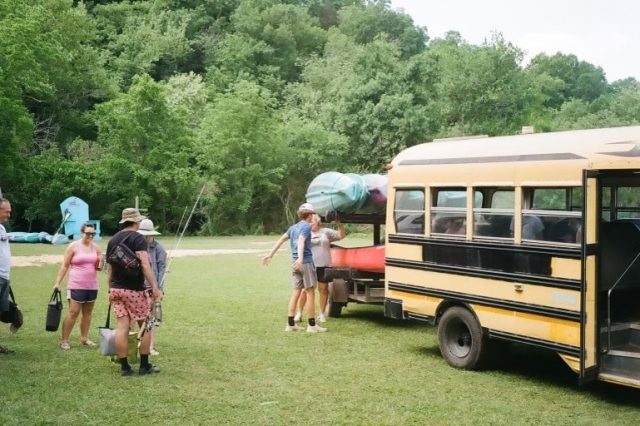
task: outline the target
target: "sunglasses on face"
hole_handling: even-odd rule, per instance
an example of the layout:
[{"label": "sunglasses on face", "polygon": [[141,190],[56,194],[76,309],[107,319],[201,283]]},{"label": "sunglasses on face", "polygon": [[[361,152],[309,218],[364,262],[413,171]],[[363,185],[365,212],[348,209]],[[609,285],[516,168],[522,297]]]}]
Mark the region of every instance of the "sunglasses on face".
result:
[{"label": "sunglasses on face", "polygon": [[90,237],[94,237],[96,233],[94,232],[84,232],[85,234],[86,235]]}]

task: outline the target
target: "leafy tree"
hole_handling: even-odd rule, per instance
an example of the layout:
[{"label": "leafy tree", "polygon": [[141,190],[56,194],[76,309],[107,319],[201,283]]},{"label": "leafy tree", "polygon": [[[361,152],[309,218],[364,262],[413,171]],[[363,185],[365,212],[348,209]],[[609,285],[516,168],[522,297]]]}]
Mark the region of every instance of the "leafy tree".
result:
[{"label": "leafy tree", "polygon": [[342,8],[354,5],[363,6],[363,0],[310,0],[302,2],[308,5],[307,6],[310,14],[318,18],[321,24],[322,28],[326,29],[338,25],[338,11]]},{"label": "leafy tree", "polygon": [[401,53],[396,45],[380,39],[366,45],[356,44],[345,35],[332,30],[323,57],[309,61],[302,76],[302,84],[291,85],[292,98],[308,120],[320,121],[325,128],[348,138],[349,144],[348,156],[354,169],[377,171],[403,148],[423,140],[428,131],[429,115],[425,105],[421,103],[421,95],[411,78],[410,66],[401,59]]},{"label": "leafy tree", "polygon": [[425,29],[414,26],[411,17],[403,13],[390,10],[387,1],[378,1],[360,5],[355,5],[342,8],[338,14],[340,31],[347,35],[359,44],[367,44],[382,36],[397,44],[403,57],[412,56],[425,50],[428,37]]},{"label": "leafy tree", "polygon": [[217,192],[207,203],[207,212],[208,220],[204,227],[210,234],[228,234],[254,232],[264,226],[261,219],[264,212],[271,208],[274,196],[277,192],[285,169],[284,164],[287,159],[284,155],[285,149],[279,136],[278,121],[275,115],[273,96],[266,90],[252,82],[240,82],[232,86],[229,92],[216,96],[206,110],[198,135],[199,164],[206,176],[216,184]]},{"label": "leafy tree", "polygon": [[167,101],[170,108],[183,116],[189,126],[195,127],[198,126],[202,118],[208,100],[207,96],[206,87],[201,76],[193,73],[187,74],[176,74],[169,79],[166,84]]},{"label": "leafy tree", "polygon": [[437,114],[440,121],[440,135],[451,136],[478,134],[512,134],[518,131],[524,122],[524,118],[532,102],[532,98],[520,67],[523,55],[521,51],[506,41],[499,35],[495,35],[493,39],[481,46],[468,45],[457,33],[450,33],[443,39],[434,41],[426,54],[435,69],[434,75],[436,80],[434,84]]},{"label": "leafy tree", "polygon": [[309,15],[305,7],[275,2],[245,1],[237,9],[231,19],[233,31],[220,40],[209,54],[212,67],[210,81],[217,82],[217,87],[224,90],[230,84],[239,79],[252,79],[262,85],[276,91],[280,91],[283,82],[295,81],[299,77],[301,61],[322,51],[326,38],[326,33],[320,26],[317,19]]},{"label": "leafy tree", "polygon": [[22,217],[27,223],[27,231],[48,231],[53,234],[61,223],[60,202],[73,195],[90,201],[92,217],[101,212],[95,210],[93,201],[99,183],[95,179],[95,171],[93,167],[93,162],[81,162],[61,157],[55,148],[51,148],[29,158],[26,165],[29,171],[29,175],[21,189],[26,194],[30,197],[20,203],[24,208]]},{"label": "leafy tree", "polygon": [[533,58],[527,68],[527,72],[535,76],[546,75],[557,80],[556,84],[546,87],[545,94],[548,98],[546,105],[557,110],[565,102],[570,99],[580,99],[588,102],[592,102],[607,91],[607,82],[602,69],[584,61],[580,61],[575,55],[558,53],[552,56],[540,54]]},{"label": "leafy tree", "polygon": [[148,208],[152,217],[161,224],[167,224],[171,218],[179,217],[184,206],[189,205],[199,184],[193,165],[193,136],[186,124],[185,118],[170,107],[166,95],[166,87],[153,81],[149,76],[136,76],[129,91],[115,99],[98,106],[94,115],[98,128],[98,143],[104,147],[104,153],[96,163],[97,184],[92,195],[99,203],[99,211],[105,212],[102,219],[113,226],[121,208],[131,206],[136,195],[140,197],[142,207]]},{"label": "leafy tree", "polygon": [[181,70],[180,65],[184,58],[191,54],[191,47],[186,35],[187,26],[192,18],[192,13],[185,9],[170,10],[152,1],[126,2],[95,6],[93,10],[104,47],[108,53],[107,68],[115,72],[122,87],[127,88],[131,83],[134,75],[147,73],[157,80],[162,80]]},{"label": "leafy tree", "polygon": [[89,44],[95,39],[95,28],[81,5],[74,7],[71,0],[36,0],[29,2],[7,0],[0,3],[0,64],[3,93],[16,100],[20,99],[33,118],[33,137],[28,150],[36,153],[51,147],[63,146],[79,134],[91,134],[92,128],[83,116],[84,112],[96,102],[109,97],[113,92],[102,66],[98,51]]}]

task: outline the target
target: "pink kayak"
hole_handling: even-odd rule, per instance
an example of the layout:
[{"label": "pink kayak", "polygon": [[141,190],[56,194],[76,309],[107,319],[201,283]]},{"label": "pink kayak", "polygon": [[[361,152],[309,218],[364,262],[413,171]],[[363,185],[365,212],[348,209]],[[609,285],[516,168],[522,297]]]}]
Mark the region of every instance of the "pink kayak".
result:
[{"label": "pink kayak", "polygon": [[357,270],[375,272],[384,272],[385,260],[385,249],[384,245],[347,248],[336,246],[331,247],[332,267],[337,268],[351,268]]}]

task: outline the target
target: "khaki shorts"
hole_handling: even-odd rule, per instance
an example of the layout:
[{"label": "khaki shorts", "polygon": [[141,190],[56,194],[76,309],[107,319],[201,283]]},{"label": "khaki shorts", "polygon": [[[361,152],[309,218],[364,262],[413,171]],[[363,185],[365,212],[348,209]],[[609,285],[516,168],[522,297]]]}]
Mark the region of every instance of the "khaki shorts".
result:
[{"label": "khaki shorts", "polygon": [[291,281],[293,289],[315,288],[317,284],[317,278],[316,271],[315,267],[313,263],[302,263],[302,271],[293,271]]}]

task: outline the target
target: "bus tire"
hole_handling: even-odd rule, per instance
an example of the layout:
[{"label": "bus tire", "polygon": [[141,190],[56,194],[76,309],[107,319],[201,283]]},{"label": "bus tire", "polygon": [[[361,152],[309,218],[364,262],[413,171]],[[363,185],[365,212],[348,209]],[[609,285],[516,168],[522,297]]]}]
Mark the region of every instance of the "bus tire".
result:
[{"label": "bus tire", "polygon": [[332,302],[329,307],[329,317],[338,318],[341,316],[342,309],[344,304],[339,302]]},{"label": "bus tire", "polygon": [[438,337],[440,352],[449,365],[458,368],[470,370],[476,370],[481,369],[485,366],[489,356],[489,341],[475,316],[469,310],[459,306],[455,306],[446,310],[440,320],[438,328]]}]

